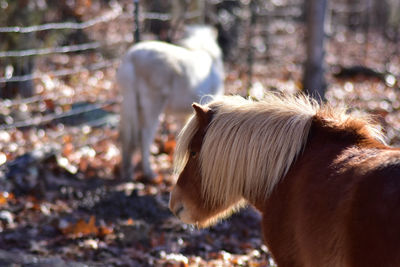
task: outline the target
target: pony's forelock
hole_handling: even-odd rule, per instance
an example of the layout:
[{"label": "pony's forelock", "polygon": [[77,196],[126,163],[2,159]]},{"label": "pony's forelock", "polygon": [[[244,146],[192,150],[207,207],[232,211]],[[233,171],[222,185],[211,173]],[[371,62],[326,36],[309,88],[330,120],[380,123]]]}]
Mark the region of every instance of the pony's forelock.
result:
[{"label": "pony's forelock", "polygon": [[[182,172],[187,162],[189,154],[189,146],[191,141],[198,129],[198,122],[196,118],[194,112],[190,117],[187,122],[183,128],[180,132],[177,138],[178,141],[175,149],[174,156],[173,164],[175,174]],[[200,97],[200,104],[203,105],[212,101],[215,100],[216,96],[209,94]]]},{"label": "pony's forelock", "polygon": [[185,166],[187,162],[189,154],[189,147],[190,143],[196,132],[198,128],[198,122],[194,114],[189,118],[189,120],[188,121],[181,131],[177,138],[178,141],[175,149],[174,156],[174,167],[174,173],[178,174],[183,171],[183,169]]}]

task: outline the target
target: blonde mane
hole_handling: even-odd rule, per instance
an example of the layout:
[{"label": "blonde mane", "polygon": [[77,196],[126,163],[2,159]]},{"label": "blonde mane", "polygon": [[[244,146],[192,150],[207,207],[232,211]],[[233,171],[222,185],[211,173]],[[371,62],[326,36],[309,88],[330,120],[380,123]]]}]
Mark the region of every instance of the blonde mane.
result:
[{"label": "blonde mane", "polygon": [[[353,117],[347,114],[345,109],[336,109],[326,105],[322,107],[315,101],[303,95],[296,96],[267,93],[264,99],[260,101],[245,99],[239,96],[227,96],[219,97],[207,105],[213,112],[213,117],[207,129],[203,142],[200,154],[200,161],[202,180],[202,191],[205,201],[211,205],[218,205],[235,202],[240,195],[251,201],[262,198],[267,198],[275,186],[288,171],[290,167],[304,148],[314,116],[322,116],[333,125],[344,125],[353,120],[365,122],[367,133],[376,139],[382,140],[382,136],[377,128],[370,125],[367,120]],[[197,119],[193,115],[180,134],[174,160],[175,171],[180,173],[187,162],[190,142],[198,128]]]}]

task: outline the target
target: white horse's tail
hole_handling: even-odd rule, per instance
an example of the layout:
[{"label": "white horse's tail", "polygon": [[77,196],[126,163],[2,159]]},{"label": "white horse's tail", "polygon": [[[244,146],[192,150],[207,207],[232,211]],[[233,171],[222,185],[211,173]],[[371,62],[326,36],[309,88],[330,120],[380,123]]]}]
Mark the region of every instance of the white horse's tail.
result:
[{"label": "white horse's tail", "polygon": [[123,179],[129,178],[132,170],[132,166],[131,161],[133,152],[138,148],[140,135],[139,103],[138,94],[137,95],[138,87],[137,81],[135,78],[135,69],[133,63],[128,60],[123,60],[117,72],[117,80],[122,97],[120,128],[120,137],[122,153],[122,157],[121,174]]}]

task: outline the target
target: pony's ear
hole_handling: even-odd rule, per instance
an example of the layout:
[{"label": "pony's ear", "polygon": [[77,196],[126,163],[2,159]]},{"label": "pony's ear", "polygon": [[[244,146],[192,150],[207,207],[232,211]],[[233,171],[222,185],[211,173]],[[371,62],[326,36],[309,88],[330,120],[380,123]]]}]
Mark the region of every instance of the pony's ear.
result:
[{"label": "pony's ear", "polygon": [[197,118],[200,125],[205,127],[206,126],[208,125],[211,120],[212,116],[212,112],[210,108],[206,107],[196,103],[193,103],[192,106],[195,111],[196,115]]}]

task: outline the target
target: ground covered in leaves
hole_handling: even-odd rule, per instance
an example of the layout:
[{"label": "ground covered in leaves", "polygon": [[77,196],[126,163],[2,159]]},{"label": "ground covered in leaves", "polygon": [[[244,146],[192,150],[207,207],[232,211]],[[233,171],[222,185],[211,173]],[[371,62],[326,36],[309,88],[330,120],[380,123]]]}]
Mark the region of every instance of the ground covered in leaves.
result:
[{"label": "ground covered in leaves", "polygon": [[[118,92],[114,82],[115,66],[107,69],[75,74],[67,78],[59,78],[48,75],[37,81],[38,96],[27,100],[0,100],[0,230],[0,266],[228,266],[273,266],[268,250],[262,243],[260,228],[260,215],[250,207],[211,228],[199,230],[178,221],[168,210],[168,194],[175,181],[171,168],[172,156],[177,130],[172,118],[164,118],[162,126],[152,147],[152,164],[159,176],[153,183],[142,183],[140,173],[136,172],[132,181],[125,182],[118,180],[120,156],[117,133],[119,104]],[[400,111],[400,90],[398,80],[400,73],[400,56],[392,53],[397,49],[378,36],[369,39],[371,43],[360,43],[355,34],[346,32],[333,36],[327,44],[327,100],[334,105],[345,104],[351,109],[357,109],[374,114],[387,136],[387,142],[392,145],[399,145]],[[280,90],[294,92],[301,91],[301,65],[304,59],[304,49],[299,41],[304,37],[301,25],[294,23],[272,24],[268,30],[275,34],[275,39],[268,45],[269,60],[256,53],[254,69],[253,85],[249,93],[261,98],[263,90]],[[246,65],[239,62],[230,62],[226,67],[226,92],[247,95]],[[61,66],[66,67],[96,60],[95,55],[77,55],[54,57],[37,64],[54,65],[64,62]],[[338,66],[346,67],[364,65],[385,75],[374,75],[369,72],[348,72],[344,75],[337,74]]]}]

